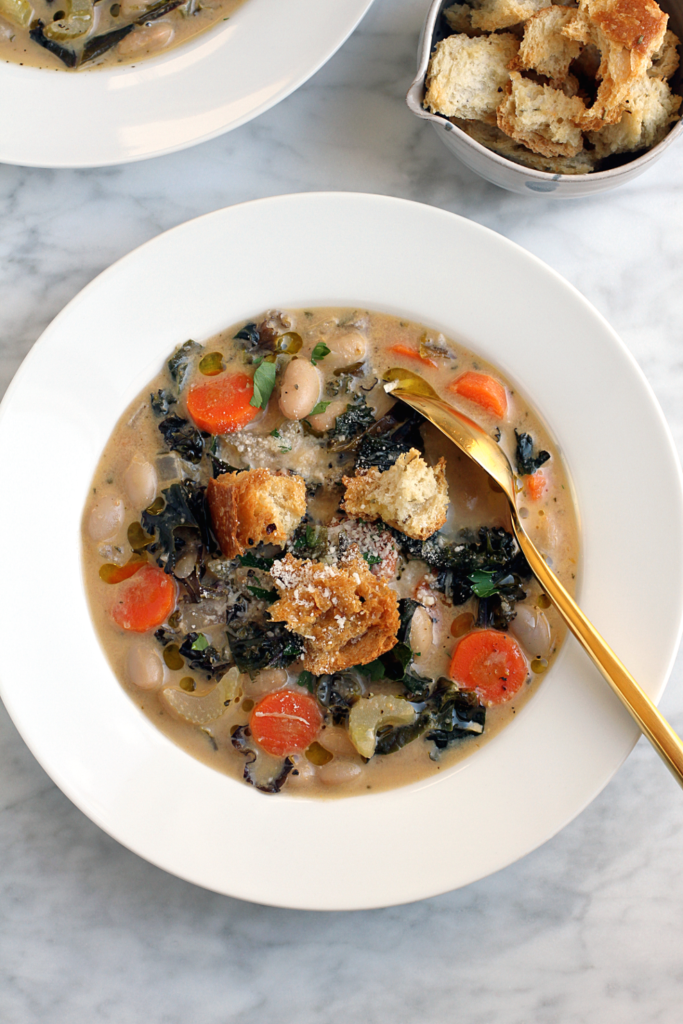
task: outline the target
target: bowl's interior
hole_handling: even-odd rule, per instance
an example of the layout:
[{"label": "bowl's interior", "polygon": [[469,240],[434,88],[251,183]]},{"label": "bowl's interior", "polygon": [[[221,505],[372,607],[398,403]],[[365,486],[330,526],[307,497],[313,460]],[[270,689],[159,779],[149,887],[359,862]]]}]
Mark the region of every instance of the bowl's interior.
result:
[{"label": "bowl's interior", "polygon": [[[501,868],[549,838],[597,795],[632,748],[638,731],[574,643],[568,643],[538,693],[513,723],[479,752],[433,780],[374,795],[329,801],[265,796],[201,764],[168,740],[143,716],[116,681],[91,628],[80,570],[80,516],[96,461],[119,416],[179,340],[209,337],[225,325],[277,306],[352,305],[401,314],[456,337],[520,384],[558,439],[577,490],[584,558],[579,597],[586,611],[654,698],[663,690],[678,644],[683,598],[683,505],[676,455],[658,409],[636,365],[601,317],[564,281],[533,257],[491,231],[435,208],[379,196],[312,193],[265,200],[213,213],[162,235],[120,261],[88,286],[50,326],[22,366],[0,409],[0,452],[6,481],[15,481],[17,498],[0,506],[0,530],[5,537],[46,537],[46,494],[50,496],[48,541],[59,550],[59,573],[50,559],[27,562],[24,544],[6,545],[4,567],[12,586],[0,590],[0,618],[10,643],[0,666],[1,693],[20,732],[51,777],[83,811],[125,845],[169,871],[219,892],[267,903],[314,909],[361,908],[408,901],[452,889]],[[648,578],[657,564],[658,600],[642,602],[642,580]],[[52,455],[35,474],[24,453],[44,451],[48,443]],[[287,237],[288,260],[262,239]],[[302,855],[289,858],[283,886],[282,853],[293,845]],[[640,500],[633,500],[630,465],[637,465]],[[311,245],[311,223],[320,238],[335,238],[335,245]]]},{"label": "bowl's interior", "polygon": [[[409,105],[415,113],[458,133],[472,145],[512,168],[519,168],[524,166],[495,152],[486,150],[484,146],[472,139],[442,116],[420,111],[425,92],[425,83],[429,57],[438,43],[453,33],[442,14],[446,8],[452,6],[453,0],[434,0],[429,10],[421,39],[419,57],[420,72],[409,93]],[[668,144],[683,131],[683,120],[673,124],[663,140],[650,150],[615,155],[604,161],[600,170],[587,175],[557,175],[524,167],[524,171],[549,181],[568,176],[573,180],[587,177],[594,179],[633,162]],[[668,26],[683,41],[683,3],[678,0],[658,0],[660,8],[670,15]],[[680,64],[669,81],[672,91],[683,96],[683,66]]]}]

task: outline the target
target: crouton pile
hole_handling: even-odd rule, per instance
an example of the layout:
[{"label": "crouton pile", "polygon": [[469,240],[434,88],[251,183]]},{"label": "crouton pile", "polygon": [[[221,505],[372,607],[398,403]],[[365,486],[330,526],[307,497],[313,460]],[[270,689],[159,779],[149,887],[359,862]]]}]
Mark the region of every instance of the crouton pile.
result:
[{"label": "crouton pile", "polygon": [[554,4],[549,0],[472,0],[472,4],[455,4],[444,11],[445,20],[455,33],[437,44],[428,69],[424,107],[446,117],[474,139],[503,156],[535,169],[557,174],[579,174],[601,169],[608,158],[649,149],[661,140],[678,117],[681,97],[672,92],[669,82],[679,63],[677,36],[667,28],[668,17],[654,0],[586,0]]}]

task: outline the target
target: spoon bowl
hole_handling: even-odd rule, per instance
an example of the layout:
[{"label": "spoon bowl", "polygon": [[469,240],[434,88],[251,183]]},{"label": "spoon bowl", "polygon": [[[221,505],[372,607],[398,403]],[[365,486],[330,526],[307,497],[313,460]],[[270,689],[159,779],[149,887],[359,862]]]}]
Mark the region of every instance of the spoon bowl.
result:
[{"label": "spoon bowl", "polygon": [[385,389],[395,398],[400,399],[427,419],[491,477],[503,491],[509,503],[513,533],[533,572],[571,631],[642,730],[679,783],[683,787],[683,744],[681,740],[582,611],[549,566],[524,529],[516,505],[517,483],[512,466],[495,438],[473,421],[443,400],[423,378],[403,368],[392,368],[385,375]]}]

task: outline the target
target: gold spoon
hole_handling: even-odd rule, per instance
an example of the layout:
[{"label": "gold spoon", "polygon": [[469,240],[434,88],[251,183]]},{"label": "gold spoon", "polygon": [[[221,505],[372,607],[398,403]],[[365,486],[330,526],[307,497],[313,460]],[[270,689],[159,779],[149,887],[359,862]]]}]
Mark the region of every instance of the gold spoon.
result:
[{"label": "gold spoon", "polygon": [[484,469],[501,488],[509,502],[513,532],[534,574],[573,634],[588,654],[679,783],[683,787],[683,743],[665,719],[571,597],[524,530],[517,511],[515,476],[506,456],[496,441],[474,422],[441,399],[423,378],[403,368],[391,368],[383,377],[392,383],[385,388],[394,397],[402,400],[432,423],[476,463]]}]

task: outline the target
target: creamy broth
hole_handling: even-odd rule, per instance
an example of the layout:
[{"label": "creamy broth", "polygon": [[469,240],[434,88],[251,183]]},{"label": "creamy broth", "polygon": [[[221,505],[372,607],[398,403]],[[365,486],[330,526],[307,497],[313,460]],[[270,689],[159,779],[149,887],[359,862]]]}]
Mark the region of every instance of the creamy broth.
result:
[{"label": "creamy broth", "polygon": [[[442,396],[492,431],[515,466],[519,435],[527,436],[531,455],[550,454],[537,473],[519,473],[520,505],[528,531],[567,589],[573,593],[577,568],[577,523],[568,479],[556,447],[542,421],[500,373],[460,345],[425,327],[381,313],[329,308],[267,314],[261,325],[239,323],[200,345],[183,347],[174,382],[166,366],[123,414],[101,456],[84,514],[83,542],[86,588],[96,629],[115,674],[138,707],[172,740],[212,768],[248,781],[251,758],[267,761],[250,731],[253,710],[266,695],[284,691],[321,698],[322,726],[311,744],[280,759],[265,774],[270,781],[284,771],[275,788],[294,795],[342,796],[399,786],[445,770],[489,740],[519,712],[551,666],[564,637],[562,622],[535,580],[510,561],[500,584],[509,597],[473,593],[471,581],[437,566],[433,554],[463,544],[473,551],[503,539],[516,557],[506,500],[482,472],[431,425],[408,420],[408,410],[384,391],[381,378],[390,366],[403,366],[422,374]],[[268,622],[276,590],[284,594],[276,572],[284,555],[282,548],[260,544],[241,557],[229,558],[214,550],[202,563],[198,531],[180,525],[173,574],[175,597],[170,615],[143,632],[123,628],[112,618],[119,596],[138,576],[111,582],[145,559],[148,566],[164,565],[169,556],[149,517],[164,516],[172,496],[169,488],[184,481],[204,509],[204,490],[212,476],[259,468],[302,478],[306,486],[306,519],[289,536],[285,548],[295,558],[342,565],[341,550],[363,556],[371,574],[401,600],[400,609],[414,611],[403,637],[410,655],[404,683],[390,678],[386,654],[357,670],[302,674],[302,654],[295,652],[251,672],[234,666],[243,623]],[[483,733],[476,714],[459,734],[432,728],[393,752],[361,756],[347,726],[354,707],[384,694],[412,707],[416,719],[457,689],[449,675],[452,654],[463,638],[486,628],[512,638],[523,654],[526,680],[510,700],[486,707]],[[395,530],[340,514],[344,476],[351,479],[367,436],[397,437],[411,425],[429,467],[445,457],[449,501],[446,521],[429,541],[414,541]],[[251,377],[269,350],[262,340],[268,337],[277,380],[265,408],[239,429],[197,439],[186,402],[194,387],[238,373]],[[448,387],[468,373],[489,375],[504,385],[508,411],[501,417]],[[324,404],[295,421],[282,415],[290,400],[300,401],[306,384],[287,395],[288,365],[309,374],[313,355]],[[357,435],[339,433],[351,408],[366,417]],[[376,730],[384,745],[397,741],[400,722]],[[184,718],[187,704],[208,710],[200,722]],[[206,649],[215,654],[213,673],[198,661]],[[261,559],[277,559],[270,575]]]},{"label": "creamy broth", "polygon": [[6,62],[54,70],[77,70],[131,64],[175,47],[212,27],[229,19],[244,0],[132,0],[94,0],[0,0],[0,58]]}]

